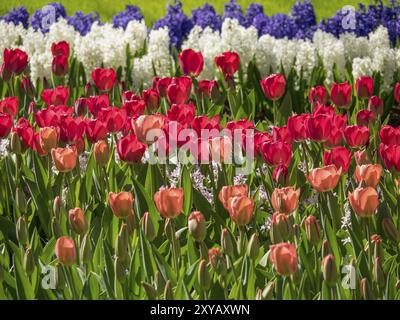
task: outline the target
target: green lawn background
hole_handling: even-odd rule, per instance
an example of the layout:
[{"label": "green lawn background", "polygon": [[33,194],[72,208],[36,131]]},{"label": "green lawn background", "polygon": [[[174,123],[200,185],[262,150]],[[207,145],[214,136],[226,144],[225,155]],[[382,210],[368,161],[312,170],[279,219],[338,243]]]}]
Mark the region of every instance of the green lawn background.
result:
[{"label": "green lawn background", "polygon": [[[150,25],[159,18],[164,16],[166,12],[166,6],[169,0],[129,0],[125,1],[119,0],[62,0],[60,1],[65,7],[68,14],[72,14],[76,11],[82,11],[86,13],[95,11],[99,13],[103,21],[110,21],[112,16],[116,13],[123,10],[126,4],[132,4],[140,7],[148,25]],[[346,5],[352,5],[356,7],[359,2],[366,4],[373,3],[373,0],[368,1],[362,0],[311,0],[315,8],[318,20],[320,19],[332,16],[336,11]],[[245,0],[239,0],[238,2],[245,10],[250,3],[257,2],[264,6],[264,11],[268,16],[277,13],[289,13],[292,6],[297,0],[261,0],[257,1]],[[55,1],[45,0],[0,0],[0,15],[2,15],[13,7],[24,5],[28,10],[31,13],[49,3]],[[200,6],[207,2],[212,3],[218,12],[222,13],[225,0],[216,0],[212,1],[198,0],[182,0],[184,11],[190,15],[191,10]]]}]

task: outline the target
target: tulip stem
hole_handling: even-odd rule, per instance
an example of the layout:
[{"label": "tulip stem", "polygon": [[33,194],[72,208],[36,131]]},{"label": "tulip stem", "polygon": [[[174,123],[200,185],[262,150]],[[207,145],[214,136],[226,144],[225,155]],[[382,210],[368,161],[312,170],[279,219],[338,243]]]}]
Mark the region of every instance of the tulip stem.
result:
[{"label": "tulip stem", "polygon": [[368,267],[370,268],[372,264],[372,252],[371,247],[370,230],[370,223],[369,218],[366,218],[365,223],[366,234],[368,246]]},{"label": "tulip stem", "polygon": [[78,299],[78,296],[76,292],[75,288],[73,284],[72,269],[72,267],[66,266],[65,270],[66,268],[67,281],[71,291],[73,301]]},{"label": "tulip stem", "polygon": [[295,291],[294,287],[293,282],[290,276],[289,276],[285,279],[287,279],[289,289],[291,297],[292,300],[296,299],[295,296]]}]

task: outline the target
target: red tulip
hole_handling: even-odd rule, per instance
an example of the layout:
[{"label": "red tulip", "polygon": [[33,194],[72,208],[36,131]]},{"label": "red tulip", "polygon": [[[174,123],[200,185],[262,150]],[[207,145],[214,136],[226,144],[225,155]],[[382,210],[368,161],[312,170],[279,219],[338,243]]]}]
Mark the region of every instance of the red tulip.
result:
[{"label": "red tulip", "polygon": [[8,114],[14,117],[16,117],[18,114],[18,97],[7,97],[0,101],[0,112]]},{"label": "red tulip", "polygon": [[65,143],[74,142],[82,138],[82,136],[85,130],[85,121],[81,118],[74,118],[70,116],[63,116],[61,119],[59,126],[60,130],[60,139]]},{"label": "red tulip", "polygon": [[167,90],[172,81],[172,78],[165,77],[167,78],[157,79],[155,86],[158,92],[161,97],[167,97]]},{"label": "red tulip", "polygon": [[226,125],[226,129],[229,130],[232,135],[233,138],[235,134],[235,131],[240,130],[242,134],[246,134],[247,130],[255,129],[254,128],[254,123],[251,121],[249,121],[245,118],[237,121],[229,121]]},{"label": "red tulip", "polygon": [[89,109],[92,114],[92,115],[97,116],[99,111],[107,108],[110,106],[109,102],[109,98],[107,94],[101,94],[103,95],[95,96],[90,96],[89,100],[90,102],[88,105]]},{"label": "red tulip", "polygon": [[192,127],[196,132],[199,137],[201,137],[201,133],[202,129],[212,131],[210,130],[218,131],[219,134],[220,129],[219,118],[218,114],[212,118],[211,119],[206,116],[198,116],[193,119],[192,123]]},{"label": "red tulip", "polygon": [[57,76],[57,77],[61,77],[65,76],[68,72],[69,67],[68,58],[67,56],[62,55],[60,56],[55,56],[52,61],[52,70],[53,74]]},{"label": "red tulip", "polygon": [[143,90],[142,93],[142,97],[145,103],[148,110],[150,111],[154,111],[158,109],[160,102],[160,97],[158,91],[154,89],[150,88],[151,89]]},{"label": "red tulip", "polygon": [[0,139],[6,138],[9,134],[13,125],[13,123],[12,116],[8,114],[2,113],[0,113]]},{"label": "red tulip", "polygon": [[347,108],[350,106],[352,95],[352,87],[349,83],[345,82],[346,83],[339,83],[341,84],[334,83],[331,89],[331,93],[330,94],[331,100],[337,107],[342,108]]},{"label": "red tulip", "polygon": [[190,124],[193,120],[195,116],[195,106],[191,103],[189,104],[176,104],[172,105],[170,109],[167,112],[167,118],[171,121],[176,121],[180,123],[181,125],[186,126]]},{"label": "red tulip", "polygon": [[257,156],[259,154],[261,154],[260,149],[263,143],[266,142],[272,141],[270,134],[266,132],[258,132],[254,133],[253,131],[253,134],[243,134],[242,139],[242,146],[244,151],[248,156],[253,158]]},{"label": "red tulip", "polygon": [[23,143],[26,148],[32,148],[33,150],[34,144],[34,137],[35,133],[34,129],[30,125],[28,120],[24,118],[19,118],[17,124],[12,130],[17,133],[19,137]]},{"label": "red tulip", "polygon": [[4,52],[4,70],[11,74],[13,73],[18,75],[19,74],[23,72],[26,67],[28,63],[28,55],[23,51],[17,48],[18,49],[10,49],[12,50],[5,49]]},{"label": "red tulip", "polygon": [[266,98],[273,101],[280,100],[278,99],[282,98],[285,93],[286,85],[286,81],[284,75],[280,74],[273,74],[260,81],[260,84],[263,92]]},{"label": "red tulip", "polygon": [[316,104],[317,102],[323,105],[325,105],[327,102],[327,92],[324,86],[317,86],[311,88],[309,94],[309,103],[312,105]]},{"label": "red tulip", "polygon": [[368,127],[369,125],[369,123],[373,123],[376,119],[375,114],[373,111],[365,110],[365,109],[359,111],[356,116],[356,121],[358,126],[364,126]]},{"label": "red tulip", "polygon": [[284,186],[287,185],[288,181],[288,173],[289,175],[288,169],[285,165],[281,164],[274,168],[272,177],[274,182],[277,183],[278,183]]},{"label": "red tulip", "polygon": [[117,146],[116,145],[118,155],[121,160],[130,163],[135,163],[140,162],[142,158],[145,151],[147,147],[144,143],[140,142],[135,135],[130,135],[124,137],[118,141]]},{"label": "red tulip", "polygon": [[201,97],[203,95],[209,99],[213,99],[214,100],[218,99],[219,93],[219,89],[218,82],[214,80],[203,80],[198,82],[198,93]]},{"label": "red tulip", "polygon": [[98,115],[98,119],[104,122],[106,125],[109,132],[117,132],[122,130],[127,120],[127,114],[125,109],[121,109],[117,107],[111,107],[109,108],[105,108],[99,111]]},{"label": "red tulip", "polygon": [[62,86],[58,86],[54,89],[44,89],[41,94],[41,96],[46,105],[49,106],[53,105],[55,106],[62,105],[66,105],[69,97],[70,92],[70,88],[68,87],[66,88]]},{"label": "red tulip", "polygon": [[65,105],[61,105],[57,106],[52,105],[47,108],[43,109],[40,110],[35,113],[35,120],[39,127],[56,127],[60,126],[61,118],[67,116],[71,116],[73,112],[73,108],[67,107]]},{"label": "red tulip", "polygon": [[97,88],[101,91],[108,91],[113,88],[116,82],[116,73],[114,69],[112,68],[107,69],[105,68],[98,68],[94,70],[93,70],[91,75],[94,82]]},{"label": "red tulip", "polygon": [[372,96],[374,83],[373,82],[373,78],[369,76],[365,76],[358,78],[356,81],[356,88],[357,96],[362,99],[370,98]]},{"label": "red tulip", "polygon": [[314,107],[313,114],[314,115],[319,115],[323,114],[324,115],[333,116],[335,115],[335,111],[333,106],[329,105],[320,104],[319,102],[316,102]]},{"label": "red tulip", "polygon": [[292,144],[293,140],[292,136],[290,133],[288,126],[283,126],[281,127],[273,127],[272,135],[273,141],[280,141],[278,140],[284,141],[290,144]]},{"label": "red tulip", "polygon": [[100,140],[105,140],[108,133],[108,131],[105,123],[97,119],[90,119],[86,120],[85,132],[88,139],[90,143],[94,143]]},{"label": "red tulip", "polygon": [[382,99],[381,99],[377,96],[372,96],[369,100],[368,106],[368,110],[369,110],[375,113],[375,115],[382,115],[384,110],[384,105]]},{"label": "red tulip", "polygon": [[68,42],[64,41],[61,41],[57,43],[53,43],[51,47],[51,50],[53,57],[60,56],[64,56],[69,57],[70,50]]},{"label": "red tulip", "polygon": [[167,91],[167,98],[169,103],[172,104],[184,104],[189,99],[191,90],[192,82],[191,78],[184,76],[186,77],[179,77],[173,78],[170,85],[168,86]]},{"label": "red tulip", "polygon": [[400,82],[396,83],[394,91],[394,98],[398,105],[399,103],[400,105]]},{"label": "red tulip", "polygon": [[75,102],[75,112],[78,116],[83,117],[85,116],[89,108],[90,101],[88,98],[82,97],[80,98],[78,98]]},{"label": "red tulip", "polygon": [[369,128],[365,127],[357,126],[346,126],[343,131],[343,135],[348,145],[352,148],[359,148],[369,144],[369,140],[370,132]]},{"label": "red tulip", "polygon": [[25,77],[22,77],[20,85],[23,90],[27,96],[28,96],[32,99],[34,97],[35,93],[35,89],[29,77],[27,76],[23,76]]},{"label": "red tulip", "polygon": [[385,125],[381,127],[379,134],[379,135],[381,142],[382,143],[386,145],[400,145],[400,129],[398,128],[392,128],[394,127],[387,125]]},{"label": "red tulip", "polygon": [[178,56],[180,68],[185,75],[196,77],[200,74],[203,69],[204,61],[201,52],[195,52],[194,50],[190,49],[185,49]]},{"label": "red tulip", "polygon": [[306,122],[305,121],[307,131],[307,135],[310,139],[314,141],[321,142],[325,141],[329,138],[331,133],[332,117],[324,114],[320,114],[318,115],[311,115],[307,117]]},{"label": "red tulip", "polygon": [[128,116],[131,117],[135,117],[143,115],[145,111],[146,105],[145,101],[140,99],[138,96],[137,99],[129,100],[130,101],[125,101],[122,106],[123,109],[126,110]]},{"label": "red tulip", "polygon": [[388,170],[392,170],[393,168],[397,171],[400,172],[400,145],[389,145],[381,144],[380,147],[380,156],[385,166]]},{"label": "red tulip", "polygon": [[324,154],[324,165],[327,166],[333,164],[337,169],[342,168],[341,172],[346,174],[348,170],[350,165],[351,159],[351,152],[349,151],[344,147],[336,147],[332,149],[330,150],[332,151],[325,151]]},{"label": "red tulip", "polygon": [[291,136],[294,141],[302,141],[306,139],[308,135],[307,134],[306,121],[309,116],[309,114],[303,114],[299,115],[295,115],[288,118],[287,127],[289,132]]},{"label": "red tulip", "polygon": [[239,55],[235,52],[224,52],[220,55],[215,57],[214,61],[217,66],[223,74],[226,80],[233,78],[234,73],[238,71],[240,63],[240,59]]},{"label": "red tulip", "polygon": [[290,165],[292,157],[292,149],[291,145],[285,142],[281,141],[275,142],[267,142],[263,143],[260,150],[263,157],[265,161],[268,165],[275,166],[282,164],[288,167]]}]

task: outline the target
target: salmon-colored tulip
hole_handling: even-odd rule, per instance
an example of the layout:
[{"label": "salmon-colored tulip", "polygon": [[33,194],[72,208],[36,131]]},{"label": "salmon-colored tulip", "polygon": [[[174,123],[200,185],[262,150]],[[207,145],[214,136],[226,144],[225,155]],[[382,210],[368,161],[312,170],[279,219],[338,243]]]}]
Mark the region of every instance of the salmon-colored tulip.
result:
[{"label": "salmon-colored tulip", "polygon": [[80,234],[84,234],[87,232],[88,228],[88,223],[83,211],[81,208],[76,208],[69,210],[69,222],[72,228],[76,233]]},{"label": "salmon-colored tulip", "polygon": [[182,212],[183,208],[183,198],[184,194],[183,189],[177,188],[162,188],[154,194],[154,201],[158,210],[162,217],[167,218],[176,218]]},{"label": "salmon-colored tulip", "polygon": [[349,193],[348,197],[351,205],[356,214],[362,217],[368,217],[374,215],[378,206],[379,202],[378,195],[377,191],[371,187],[364,188],[358,188],[353,191],[353,193]]},{"label": "salmon-colored tulip", "polygon": [[116,217],[121,218],[125,218],[129,216],[132,212],[133,210],[132,208],[134,200],[131,192],[127,192],[122,192],[116,193],[110,192],[109,195],[109,203],[112,210],[112,211]]},{"label": "salmon-colored tulip", "polygon": [[[152,129],[156,130],[156,129],[160,130],[164,127],[165,121],[165,117],[160,114],[155,114],[153,115],[144,115],[140,116],[136,119],[132,119],[132,127],[138,139],[143,142],[150,143],[155,141],[152,138],[149,133]],[[155,131],[154,134],[158,134]]]},{"label": "salmon-colored tulip", "polygon": [[342,170],[341,168],[337,169],[335,165],[329,165],[327,166],[313,169],[309,174],[307,178],[310,183],[314,189],[320,192],[327,192],[333,190],[337,185],[339,181]]},{"label": "salmon-colored tulip", "polygon": [[275,269],[280,275],[287,276],[293,274],[297,271],[297,256],[296,249],[294,245],[289,243],[278,243],[280,244],[270,245],[270,259],[273,264]]},{"label": "salmon-colored tulip", "polygon": [[99,141],[98,140],[94,146],[94,157],[98,165],[102,167],[106,166],[107,162],[108,163],[110,155],[110,150],[108,145],[106,141],[102,140]]},{"label": "salmon-colored tulip", "polygon": [[228,210],[231,198],[237,196],[247,195],[248,193],[248,186],[243,184],[244,185],[238,185],[226,186],[222,187],[222,188],[219,193],[219,199],[226,210]]},{"label": "salmon-colored tulip", "polygon": [[76,251],[74,241],[73,239],[65,236],[61,236],[63,237],[58,238],[55,248],[55,253],[60,263],[64,265],[69,266],[73,265],[76,261]]},{"label": "salmon-colored tulip", "polygon": [[379,184],[380,179],[382,174],[382,166],[379,164],[368,164],[364,165],[359,165],[356,167],[355,174],[355,179],[357,183],[363,182],[364,186],[376,188]]},{"label": "salmon-colored tulip", "polygon": [[232,220],[239,225],[245,225],[249,223],[253,218],[254,206],[254,200],[244,195],[241,196],[236,196],[231,198],[228,211]]},{"label": "salmon-colored tulip", "polygon": [[48,152],[52,151],[50,150],[57,147],[59,136],[58,132],[55,128],[51,127],[43,127],[45,128],[40,128],[39,135],[39,140],[41,148],[47,152]]},{"label": "salmon-colored tulip", "polygon": [[63,172],[68,172],[72,170],[76,167],[78,154],[77,149],[75,146],[71,146],[73,147],[59,148],[53,148],[51,151],[52,158],[56,167],[58,171]]},{"label": "salmon-colored tulip", "polygon": [[273,192],[271,198],[272,205],[274,209],[278,212],[282,213],[289,214],[295,211],[298,205],[300,194],[300,189],[295,190],[293,187],[285,187],[280,189],[276,188]]},{"label": "salmon-colored tulip", "polygon": [[210,147],[212,159],[218,162],[224,163],[228,163],[233,160],[232,159],[233,155],[232,154],[233,148],[232,139],[227,136],[223,136],[225,137],[217,137],[213,138],[210,142]]}]

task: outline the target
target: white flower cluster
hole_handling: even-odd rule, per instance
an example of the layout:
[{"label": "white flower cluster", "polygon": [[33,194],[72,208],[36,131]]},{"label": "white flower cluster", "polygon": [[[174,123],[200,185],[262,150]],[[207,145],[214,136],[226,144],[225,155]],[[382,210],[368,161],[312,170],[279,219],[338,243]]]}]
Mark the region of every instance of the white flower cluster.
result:
[{"label": "white flower cluster", "polygon": [[[217,77],[214,61],[214,57],[225,51],[235,51],[240,55],[242,71],[246,74],[248,63],[254,59],[262,76],[283,71],[287,73],[293,68],[298,76],[296,80],[302,79],[309,80],[315,67],[322,63],[325,69],[328,85],[335,81],[333,67],[336,66],[338,75],[344,80],[345,65],[351,65],[353,76],[357,78],[364,75],[371,75],[375,72],[381,72],[383,80],[383,89],[390,89],[395,71],[400,68],[400,48],[391,48],[387,29],[381,26],[367,37],[358,37],[350,33],[341,35],[339,39],[321,30],[316,31],[312,40],[301,40],[277,39],[269,35],[258,37],[257,30],[253,27],[245,28],[234,19],[225,19],[222,25],[221,32],[215,31],[208,27],[204,29],[198,26],[193,27],[181,49],[191,48],[202,52],[204,59],[204,68],[198,79],[212,79]],[[136,85],[149,86],[154,75],[162,77],[169,76],[174,67],[174,59],[170,51],[168,28],[166,27],[148,32],[144,21],[131,21],[125,30],[113,28],[110,23],[101,24],[95,23],[87,36],[82,36],[77,32],[63,19],[59,19],[45,35],[32,29],[24,30],[21,24],[17,26],[0,21],[0,50],[19,46],[28,53],[31,67],[31,75],[33,79],[51,76],[51,55],[50,48],[52,43],[65,40],[70,44],[71,53],[84,67],[88,76],[95,67],[112,67],[116,69],[126,66],[129,55],[133,57],[131,77]],[[4,59],[0,55],[0,62]]]}]

